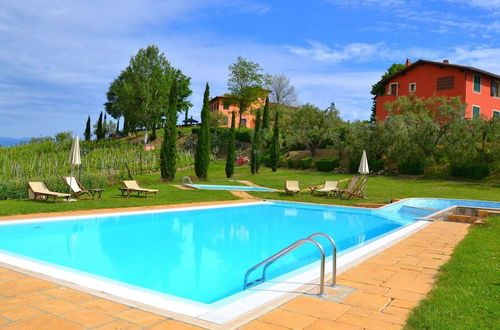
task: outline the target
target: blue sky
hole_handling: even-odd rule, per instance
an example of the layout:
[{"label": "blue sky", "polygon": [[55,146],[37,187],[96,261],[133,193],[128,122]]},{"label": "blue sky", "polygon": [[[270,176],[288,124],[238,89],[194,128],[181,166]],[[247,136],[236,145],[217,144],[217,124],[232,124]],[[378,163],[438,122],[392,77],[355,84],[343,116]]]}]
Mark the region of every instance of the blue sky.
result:
[{"label": "blue sky", "polygon": [[398,0],[347,0],[271,1],[227,0],[104,1],[0,0],[0,136],[20,137],[52,135],[66,129],[82,135],[88,114],[95,121],[103,106],[108,85],[128,63],[137,50],[150,44],[156,44],[173,65],[192,77],[192,114],[198,118],[205,81],[211,84],[211,97],[225,93],[229,65],[240,55],[257,62],[270,74],[286,74],[295,86],[301,103],[310,102],[324,109],[331,101],[335,102],[345,120],[368,119],[371,105],[370,87],[393,62],[403,63],[407,57],[414,61],[420,58],[474,66],[498,74],[500,70],[500,0],[444,0],[440,1]]}]

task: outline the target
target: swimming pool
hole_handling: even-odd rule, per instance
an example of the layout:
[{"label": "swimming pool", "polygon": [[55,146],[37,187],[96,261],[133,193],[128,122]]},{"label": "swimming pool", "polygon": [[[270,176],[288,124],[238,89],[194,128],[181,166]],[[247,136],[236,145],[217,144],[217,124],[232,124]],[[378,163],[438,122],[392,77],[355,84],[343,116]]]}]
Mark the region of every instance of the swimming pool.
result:
[{"label": "swimming pool", "polygon": [[251,186],[241,185],[243,186],[227,185],[216,185],[196,184],[188,184],[186,185],[197,189],[208,190],[219,190],[240,191],[253,191],[268,192],[272,192],[276,191],[274,189],[261,187]]},{"label": "swimming pool", "polygon": [[[332,236],[338,245],[340,267],[346,266],[364,253],[369,256],[377,249],[425,225],[425,221],[417,221],[418,216],[401,210],[418,202],[407,199],[380,209],[368,209],[273,201],[191,208],[43,219],[0,222],[0,261],[9,264],[75,283],[79,285],[156,307],[219,323],[225,322],[318,277],[316,268],[319,255],[313,246],[304,246],[276,262],[268,271],[268,279],[276,279],[242,292],[244,275],[247,269],[297,240],[316,232],[323,232]],[[488,206],[500,208],[500,202]],[[443,208],[447,205],[443,199],[443,204],[435,205]]]}]

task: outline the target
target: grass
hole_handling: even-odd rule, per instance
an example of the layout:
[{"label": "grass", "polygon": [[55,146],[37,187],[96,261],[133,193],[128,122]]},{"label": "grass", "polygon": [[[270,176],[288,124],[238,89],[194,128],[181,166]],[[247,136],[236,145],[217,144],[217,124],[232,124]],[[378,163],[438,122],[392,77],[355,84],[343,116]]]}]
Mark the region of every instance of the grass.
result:
[{"label": "grass", "polygon": [[[121,207],[154,205],[229,200],[238,199],[227,191],[214,191],[204,190],[188,191],[179,189],[167,183],[161,182],[159,174],[152,175],[138,175],[134,177],[143,186],[161,190],[157,198],[132,198],[126,199],[120,198],[119,186],[108,187],[103,194],[103,199],[99,201],[85,199],[71,203],[60,202],[56,204],[45,202],[37,202],[26,200],[14,200],[0,201],[0,216],[34,213]],[[500,194],[498,194],[498,186],[461,183],[447,181],[431,180],[406,179],[379,176],[369,178],[367,185],[367,199],[362,202],[384,203],[392,199],[410,197],[435,197],[473,199],[500,201]],[[263,186],[278,189],[283,189],[284,180],[299,180],[301,187],[305,189],[309,186],[323,184],[325,180],[333,180],[344,179],[351,176],[323,172],[280,169],[274,173],[268,168],[261,168],[258,175],[251,175],[248,166],[236,167],[234,177],[230,180],[225,178],[224,162],[216,162],[210,166],[208,184],[240,184],[233,180],[248,180]],[[313,196],[304,191],[300,196],[291,196],[278,192],[251,192],[250,194],[258,198],[333,204],[350,205],[361,202],[358,200],[342,200]],[[178,172],[175,183],[180,183],[181,178],[186,175],[194,176],[194,170]]]},{"label": "grass", "polygon": [[472,228],[469,233],[456,248],[449,262],[443,266],[434,290],[430,294],[412,313],[407,321],[406,329],[489,329],[498,328],[500,317],[500,283],[499,250],[498,239],[500,235],[500,217],[489,219],[486,225]]}]

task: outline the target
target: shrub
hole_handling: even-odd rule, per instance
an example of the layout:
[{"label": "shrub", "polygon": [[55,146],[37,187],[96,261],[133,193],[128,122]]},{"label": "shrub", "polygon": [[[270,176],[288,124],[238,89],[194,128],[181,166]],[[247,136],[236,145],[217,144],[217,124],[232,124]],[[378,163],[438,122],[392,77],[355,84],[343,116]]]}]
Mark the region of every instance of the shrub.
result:
[{"label": "shrub", "polygon": [[336,158],[324,158],[317,160],[315,163],[316,169],[320,171],[328,172],[332,171],[339,166],[340,162],[340,159]]},{"label": "shrub", "polygon": [[[268,152],[268,154],[263,154],[259,155],[259,159],[261,163],[262,163],[267,167],[272,167],[272,163],[271,156]],[[294,166],[294,164],[292,159],[288,159],[288,161],[287,162],[283,156],[280,156],[278,160],[278,167],[283,167],[286,163],[288,167],[289,165],[289,161],[292,160],[292,166]]]},{"label": "shrub", "polygon": [[408,160],[406,161],[402,161],[398,163],[398,169],[399,173],[409,175],[419,175],[424,173],[425,166],[423,161],[419,160]]},{"label": "shrub", "polygon": [[305,157],[301,159],[300,160],[300,168],[303,169],[308,169],[312,167],[312,158],[310,157]]},{"label": "shrub", "polygon": [[385,164],[384,160],[380,159],[373,159],[368,161],[370,170],[376,172],[383,170],[385,168]]},{"label": "shrub", "polygon": [[252,141],[252,130],[248,129],[240,129],[236,130],[236,139],[237,141],[251,143]]},{"label": "shrub", "polygon": [[483,163],[465,163],[463,164],[450,164],[449,171],[450,176],[457,177],[469,178],[474,179],[482,179],[487,177],[490,173],[490,169],[488,165]]},{"label": "shrub", "polygon": [[291,158],[288,158],[287,161],[287,167],[290,168],[294,168],[295,166],[295,160]]}]

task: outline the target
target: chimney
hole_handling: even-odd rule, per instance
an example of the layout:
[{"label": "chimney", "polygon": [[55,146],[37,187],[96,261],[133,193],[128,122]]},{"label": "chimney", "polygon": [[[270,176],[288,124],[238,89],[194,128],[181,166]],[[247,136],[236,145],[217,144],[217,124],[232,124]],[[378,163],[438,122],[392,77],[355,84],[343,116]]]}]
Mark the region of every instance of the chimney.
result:
[{"label": "chimney", "polygon": [[407,67],[411,65],[412,63],[410,59],[408,57],[406,60],[406,65],[405,63],[406,67]]},{"label": "chimney", "polygon": [[443,60],[444,65],[445,64],[449,64],[449,60],[448,59],[444,59],[446,60]]}]

